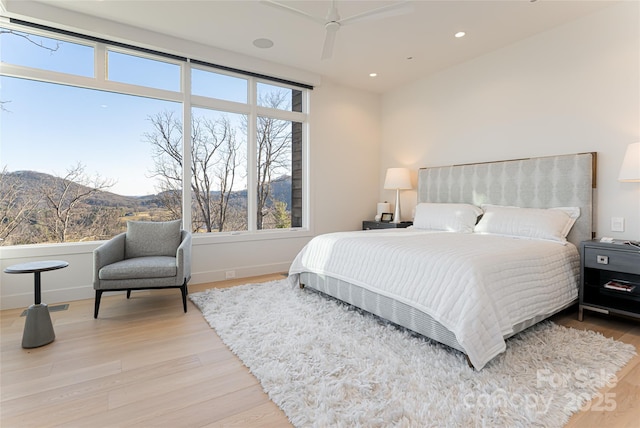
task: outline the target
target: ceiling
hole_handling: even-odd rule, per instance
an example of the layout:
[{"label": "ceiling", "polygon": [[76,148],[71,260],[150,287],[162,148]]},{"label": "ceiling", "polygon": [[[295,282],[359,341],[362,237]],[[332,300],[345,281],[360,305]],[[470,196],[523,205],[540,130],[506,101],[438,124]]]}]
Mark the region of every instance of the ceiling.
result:
[{"label": "ceiling", "polygon": [[[257,0],[226,1],[218,0],[131,1],[113,0],[37,0],[43,3],[177,37],[317,73],[336,82],[374,92],[382,93],[409,82],[487,53],[611,5],[612,1],[509,0],[491,1],[478,0],[410,1],[410,13],[356,22],[338,29],[332,59],[320,60],[325,33],[323,25],[310,19],[264,4]],[[342,0],[336,2],[340,17],[344,18],[399,1]],[[319,17],[325,17],[331,4],[328,0],[290,1],[282,0],[285,4]],[[273,40],[273,47],[266,49],[254,46],[253,41],[260,38]],[[462,39],[453,37],[459,30],[467,33]],[[377,77],[369,77],[369,73],[377,73]]]}]

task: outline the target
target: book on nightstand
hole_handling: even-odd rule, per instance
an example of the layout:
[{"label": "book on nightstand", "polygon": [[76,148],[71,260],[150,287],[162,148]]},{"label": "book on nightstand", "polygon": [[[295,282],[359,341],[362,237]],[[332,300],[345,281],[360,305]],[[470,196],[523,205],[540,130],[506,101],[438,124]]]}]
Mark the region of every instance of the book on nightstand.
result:
[{"label": "book on nightstand", "polygon": [[604,284],[604,288],[610,289],[618,291],[628,292],[632,292],[635,289],[636,285],[632,283],[626,281],[618,280],[611,280]]}]

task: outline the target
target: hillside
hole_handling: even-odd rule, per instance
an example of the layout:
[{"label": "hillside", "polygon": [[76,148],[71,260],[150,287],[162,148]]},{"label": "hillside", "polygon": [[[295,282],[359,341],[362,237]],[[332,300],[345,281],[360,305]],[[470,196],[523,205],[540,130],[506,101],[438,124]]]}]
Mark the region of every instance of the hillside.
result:
[{"label": "hillside", "polygon": [[[63,179],[52,175],[35,171],[16,171],[7,173],[6,179],[10,181],[17,181],[21,186],[23,191],[20,193],[24,196],[38,194],[44,188],[54,182],[62,182]],[[142,203],[157,199],[155,195],[136,197],[124,196],[109,192],[103,191],[99,191],[86,200],[87,204],[99,206],[120,207],[130,209],[134,209]],[[90,189],[85,186],[80,186],[88,191]]]},{"label": "hillside", "polygon": [[[160,202],[159,194],[140,196],[125,196],[106,191],[98,191],[85,201],[88,205],[97,206],[122,208],[131,211],[137,211],[141,209],[146,209],[158,206]],[[64,180],[49,174],[34,171],[16,171],[7,173],[5,180],[18,182],[22,187],[21,195],[25,196],[38,194],[42,188],[48,186],[52,182]],[[289,207],[291,200],[291,176],[283,176],[272,181],[272,199],[285,201]],[[233,191],[230,200],[231,204],[246,205],[247,190]],[[220,192],[212,192],[215,198]],[[84,185],[83,187],[88,190]]]}]

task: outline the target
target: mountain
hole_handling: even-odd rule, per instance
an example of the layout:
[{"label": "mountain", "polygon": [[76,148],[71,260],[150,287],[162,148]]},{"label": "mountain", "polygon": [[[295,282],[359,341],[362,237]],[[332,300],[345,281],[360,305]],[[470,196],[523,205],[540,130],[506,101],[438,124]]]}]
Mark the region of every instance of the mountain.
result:
[{"label": "mountain", "polygon": [[[48,186],[53,182],[58,182],[62,185],[63,179],[52,175],[35,171],[17,171],[7,173],[5,177],[9,182],[15,181],[22,186],[21,194],[25,196],[38,194],[44,188]],[[154,200],[158,198],[155,195],[136,197],[125,196],[106,191],[98,191],[85,200],[88,205],[118,207],[129,209],[135,209],[143,202],[149,199]],[[76,183],[76,185],[80,186],[83,192],[90,190],[90,188]]]},{"label": "mountain", "polygon": [[288,210],[290,209],[291,201],[291,196],[292,176],[282,176],[275,179],[271,182],[272,192],[271,196],[272,200],[282,201],[286,202]]},{"label": "mountain", "polygon": [[[291,176],[284,175],[271,181],[271,200],[284,201],[287,205],[287,209],[290,209],[291,199],[291,192],[292,180]],[[241,200],[246,201],[248,193],[247,190],[241,190],[230,193],[230,204],[233,204],[234,199],[235,201]],[[218,198],[220,193],[219,191],[211,192],[214,198]],[[269,207],[273,204],[269,201],[268,205]],[[246,206],[246,202],[242,203]]]},{"label": "mountain", "polygon": [[[140,196],[125,196],[106,191],[97,191],[84,201],[89,205],[95,206],[114,207],[122,208],[128,211],[135,211],[161,205],[161,199],[159,194]],[[50,185],[51,182],[62,181],[63,179],[52,175],[35,171],[16,171],[7,173],[3,179],[9,182],[15,181],[21,185],[21,195],[25,196],[39,194],[42,189]],[[291,201],[291,176],[282,176],[272,181],[272,199],[285,201],[289,207]],[[232,192],[230,199],[231,204],[243,205],[246,206],[247,189]],[[214,198],[219,196],[219,192],[212,192]],[[85,186],[79,185],[85,190],[90,190]]]}]

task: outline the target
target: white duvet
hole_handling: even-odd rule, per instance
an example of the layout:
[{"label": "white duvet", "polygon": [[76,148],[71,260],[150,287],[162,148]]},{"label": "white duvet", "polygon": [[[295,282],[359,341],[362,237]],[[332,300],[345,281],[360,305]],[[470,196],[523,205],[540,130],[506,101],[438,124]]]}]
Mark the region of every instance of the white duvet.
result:
[{"label": "white duvet", "polygon": [[297,282],[301,271],[329,275],[403,302],[429,315],[453,333],[475,367],[480,369],[493,358],[506,349],[505,338],[512,334],[514,325],[539,315],[547,315],[562,308],[577,298],[579,271],[579,255],[575,245],[488,235],[422,231],[413,229],[380,230],[334,233],[315,237],[298,254],[289,271],[292,281]]}]

